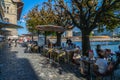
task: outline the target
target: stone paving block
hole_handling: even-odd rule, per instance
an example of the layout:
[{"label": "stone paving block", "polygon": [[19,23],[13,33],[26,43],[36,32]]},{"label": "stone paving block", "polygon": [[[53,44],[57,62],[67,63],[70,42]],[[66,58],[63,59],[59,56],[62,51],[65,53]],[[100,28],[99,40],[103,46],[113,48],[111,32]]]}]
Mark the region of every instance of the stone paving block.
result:
[{"label": "stone paving block", "polygon": [[[50,64],[49,59],[45,57],[40,54],[36,53],[24,53],[24,48],[19,46],[18,44],[18,47],[13,47],[10,49],[6,47],[4,53],[1,54],[2,58],[0,60],[0,68],[2,69],[1,76],[0,80],[87,80],[83,78],[79,76],[79,77],[75,75],[74,76],[75,72],[69,68],[71,66],[65,67],[61,67],[62,69],[62,74],[59,74],[59,68],[56,64],[56,67],[52,67],[54,66]],[[1,65],[3,64],[4,66]]]}]

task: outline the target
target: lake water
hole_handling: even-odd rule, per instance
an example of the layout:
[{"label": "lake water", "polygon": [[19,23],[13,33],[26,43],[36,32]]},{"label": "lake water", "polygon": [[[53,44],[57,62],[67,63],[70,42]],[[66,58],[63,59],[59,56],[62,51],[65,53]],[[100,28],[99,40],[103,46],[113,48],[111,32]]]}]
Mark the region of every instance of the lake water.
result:
[{"label": "lake water", "polygon": [[[112,52],[114,52],[118,50],[118,45],[120,45],[120,41],[113,41],[107,42],[109,41],[101,42],[97,41],[95,42],[91,42],[90,45],[91,43],[91,48],[94,52],[95,54],[94,54],[96,57],[96,52],[95,53],[96,46],[96,45],[100,44],[102,49],[107,49],[105,48],[110,49],[111,49]],[[82,44],[80,41],[72,42],[77,45],[75,46],[80,46],[81,49],[82,47],[81,48]],[[66,45],[65,42],[64,45]]]}]

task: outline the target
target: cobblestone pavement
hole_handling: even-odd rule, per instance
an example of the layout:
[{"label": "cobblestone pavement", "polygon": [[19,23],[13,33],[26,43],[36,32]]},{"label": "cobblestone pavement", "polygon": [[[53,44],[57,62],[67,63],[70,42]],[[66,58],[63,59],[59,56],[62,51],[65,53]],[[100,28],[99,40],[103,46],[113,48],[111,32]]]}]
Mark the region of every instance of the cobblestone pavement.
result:
[{"label": "cobblestone pavement", "polygon": [[[24,53],[24,48],[19,46],[17,47],[7,48],[9,47],[2,48],[0,55],[0,80],[87,80],[81,77],[80,78],[80,74],[78,70],[76,70],[74,66],[70,67],[72,66],[65,66],[65,64],[60,66],[60,67],[56,65],[50,65],[49,60],[45,57],[42,56],[42,55],[34,53]],[[4,47],[3,45],[2,47]],[[62,70],[62,74],[61,72]]]},{"label": "cobblestone pavement", "polygon": [[[69,66],[68,64],[64,64],[59,66],[54,64],[55,65],[50,65],[50,63],[49,59],[46,59],[48,58],[42,56],[42,55],[34,53],[24,53],[24,48],[19,46],[17,47],[8,48],[7,46],[2,46],[2,49],[0,51],[0,80],[86,80],[86,79],[80,76],[79,70],[75,68],[76,67],[71,65]],[[120,68],[116,70],[115,69],[114,76],[117,78],[114,80],[120,80]],[[61,72],[62,70],[62,74]],[[109,78],[108,80],[110,80]]]}]

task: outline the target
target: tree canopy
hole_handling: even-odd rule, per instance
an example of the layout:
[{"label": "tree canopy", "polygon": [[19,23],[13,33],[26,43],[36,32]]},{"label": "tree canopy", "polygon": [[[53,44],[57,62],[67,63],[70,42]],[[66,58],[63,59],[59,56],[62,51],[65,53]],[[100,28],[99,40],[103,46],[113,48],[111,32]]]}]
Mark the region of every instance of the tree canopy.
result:
[{"label": "tree canopy", "polygon": [[54,21],[56,17],[54,16],[56,16],[53,11],[48,8],[44,6],[41,7],[43,8],[39,8],[39,5],[38,5],[34,7],[33,8],[30,12],[29,10],[29,13],[27,15],[27,21],[26,19],[27,23],[27,27],[30,32],[34,32],[32,31],[36,32],[37,30],[34,28],[38,25],[49,25],[47,24],[51,25],[49,24],[54,24]]},{"label": "tree canopy", "polygon": [[28,18],[27,21],[28,29],[32,27],[32,32],[34,28],[34,27],[39,24],[39,25],[50,24],[62,26],[64,27],[72,25],[77,27],[81,30],[82,34],[82,45],[83,53],[85,53],[85,54],[91,49],[90,46],[90,42],[89,38],[91,31],[92,31],[96,28],[101,31],[105,28],[108,30],[112,30],[120,25],[120,0],[48,0],[48,2],[44,2],[44,4],[40,9],[39,6],[35,6],[28,14]]},{"label": "tree canopy", "polygon": [[91,31],[97,27],[100,28],[104,26],[106,26],[107,29],[113,29],[119,25],[120,23],[120,0],[54,0],[58,6],[59,7],[60,7],[65,10],[68,15],[70,15],[70,16],[72,19],[73,24],[75,25],[82,30],[85,29],[89,29]]},{"label": "tree canopy", "polygon": [[81,30],[82,34],[82,45],[83,53],[85,54],[89,54],[86,52],[91,49],[90,46],[90,42],[89,38],[91,31],[95,29],[96,28],[98,28],[100,31],[104,29],[102,28],[106,28],[108,30],[112,30],[120,25],[120,0],[53,0],[56,5],[64,10],[65,10],[66,14],[70,16],[72,21],[72,24],[79,28]]}]

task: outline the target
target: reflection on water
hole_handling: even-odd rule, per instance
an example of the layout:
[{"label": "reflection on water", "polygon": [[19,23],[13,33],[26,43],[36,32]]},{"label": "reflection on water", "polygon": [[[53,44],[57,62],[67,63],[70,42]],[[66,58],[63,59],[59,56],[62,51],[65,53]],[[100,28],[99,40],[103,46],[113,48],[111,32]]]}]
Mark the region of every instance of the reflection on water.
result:
[{"label": "reflection on water", "polygon": [[120,41],[115,41],[117,42],[113,41],[109,41],[111,42],[106,41],[104,42],[91,42],[91,46],[98,44],[105,45],[116,45],[120,44]]}]

